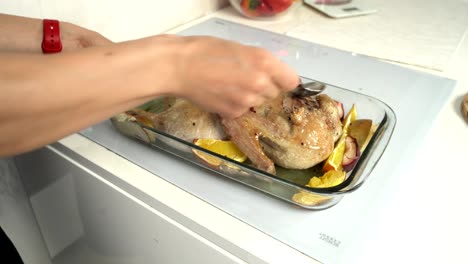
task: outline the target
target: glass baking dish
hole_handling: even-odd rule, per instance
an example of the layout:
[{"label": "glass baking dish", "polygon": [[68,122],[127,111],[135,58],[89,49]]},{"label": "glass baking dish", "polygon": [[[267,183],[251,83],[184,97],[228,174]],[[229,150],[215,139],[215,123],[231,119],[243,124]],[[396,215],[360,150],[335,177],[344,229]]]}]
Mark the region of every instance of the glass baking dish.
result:
[{"label": "glass baking dish", "polygon": [[[349,90],[331,85],[325,83],[326,87],[324,93],[342,103],[346,114],[354,103],[357,110],[357,119],[371,119],[376,126],[375,132],[357,162],[353,170],[348,172],[344,181],[336,186],[324,188],[315,188],[306,186],[311,177],[321,175],[321,164],[306,170],[292,170],[276,167],[277,171],[276,175],[267,173],[247,164],[235,161],[163,132],[150,127],[147,123],[127,113],[122,113],[111,118],[111,122],[118,131],[125,135],[136,139],[199,166],[273,196],[305,208],[318,210],[327,208],[336,204],[348,193],[355,191],[368,179],[383,153],[391,138],[396,122],[396,117],[393,110],[383,102],[375,98]],[[158,106],[162,99],[157,99],[138,108],[153,112],[164,110]],[[205,162],[195,155],[196,150],[204,156],[216,161],[216,166]],[[303,83],[313,81],[302,77]]]}]

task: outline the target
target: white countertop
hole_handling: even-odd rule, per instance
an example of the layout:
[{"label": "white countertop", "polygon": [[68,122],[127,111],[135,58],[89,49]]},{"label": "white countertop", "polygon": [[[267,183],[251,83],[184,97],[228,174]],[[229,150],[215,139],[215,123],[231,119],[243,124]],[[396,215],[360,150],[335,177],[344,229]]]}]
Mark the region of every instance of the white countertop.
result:
[{"label": "white countertop", "polygon": [[[468,217],[463,211],[466,207],[464,198],[465,184],[468,184],[468,172],[464,163],[468,161],[468,125],[463,119],[460,112],[461,97],[468,92],[468,77],[465,72],[468,67],[468,39],[465,37],[443,72],[407,65],[405,66],[458,80],[457,86],[438,116],[434,116],[434,126],[429,132],[419,155],[412,160],[405,181],[396,184],[393,197],[385,204],[386,208],[383,214],[376,217],[370,226],[371,239],[362,242],[365,250],[357,255],[354,263],[467,263],[468,257],[464,254],[465,244],[464,240],[468,235]],[[285,263],[314,263],[308,257],[218,209],[131,163],[76,133],[59,142],[95,163],[196,222],[208,228],[229,241],[267,261],[276,262],[283,259]],[[227,8],[171,31],[176,32],[190,25],[212,16],[285,34],[292,32],[309,19],[321,15],[307,7],[302,7],[295,16],[285,20],[268,22],[248,20],[237,15],[231,8]],[[316,36],[306,40],[319,42],[320,36]],[[341,49],[346,49],[346,43],[341,43]]]}]

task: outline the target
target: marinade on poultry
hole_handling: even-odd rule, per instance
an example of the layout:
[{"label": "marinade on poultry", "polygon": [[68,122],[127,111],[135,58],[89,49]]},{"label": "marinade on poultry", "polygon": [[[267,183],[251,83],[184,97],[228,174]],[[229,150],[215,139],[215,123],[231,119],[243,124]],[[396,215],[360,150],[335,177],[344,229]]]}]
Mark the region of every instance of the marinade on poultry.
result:
[{"label": "marinade on poultry", "polygon": [[307,169],[325,160],[333,150],[334,144],[341,134],[342,129],[341,121],[336,102],[325,94],[309,97],[298,97],[285,93],[275,99],[269,101],[258,107],[253,108],[247,113],[237,119],[222,119],[221,123],[233,142],[237,145],[258,168],[273,174],[275,173],[275,164],[288,169]]},{"label": "marinade on poultry", "polygon": [[341,118],[337,104],[332,98],[325,94],[307,97],[299,97],[289,93],[284,93],[274,99],[270,100],[235,119],[222,118],[217,115],[204,111],[186,100],[177,98],[167,109],[157,114],[139,110],[132,110],[132,115],[137,115],[150,121],[153,128],[190,142],[198,138],[228,139],[234,142],[239,149],[245,153],[254,166],[271,174],[275,174],[275,165],[290,169],[307,169],[325,160],[333,150],[335,143],[342,132]]},{"label": "marinade on poultry", "polygon": [[219,117],[215,114],[204,111],[187,100],[177,98],[174,100],[167,100],[163,103],[169,104],[162,108],[168,108],[160,113],[153,113],[146,111],[136,109],[132,111],[134,115],[138,115],[151,121],[151,127],[186,141],[191,142],[195,139],[200,138],[226,139],[227,137],[219,121]]}]

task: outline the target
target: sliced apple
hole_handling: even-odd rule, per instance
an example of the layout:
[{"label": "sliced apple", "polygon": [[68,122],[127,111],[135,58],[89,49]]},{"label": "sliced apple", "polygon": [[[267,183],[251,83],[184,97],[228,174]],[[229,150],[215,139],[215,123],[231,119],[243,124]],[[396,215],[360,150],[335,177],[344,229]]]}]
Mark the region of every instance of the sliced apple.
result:
[{"label": "sliced apple", "polygon": [[[220,140],[216,139],[194,139],[193,143],[196,145],[231,159],[240,162],[244,162],[247,158],[247,156],[239,150],[235,144],[231,141]],[[217,157],[213,156],[209,154],[196,149],[191,149],[195,156],[209,166],[213,168],[220,166],[223,162],[223,160]]]},{"label": "sliced apple", "polygon": [[299,191],[299,192],[295,194],[292,196],[292,200],[299,204],[307,206],[313,206],[321,204],[331,199],[329,196],[327,196],[316,194],[311,193],[303,191]]},{"label": "sliced apple", "polygon": [[372,138],[378,127],[378,124],[373,124],[371,128],[370,132],[362,148],[361,152],[366,148],[371,138]]},{"label": "sliced apple", "polygon": [[345,180],[346,176],[346,172],[342,171],[338,171],[330,170],[332,171],[328,171],[321,176],[319,177],[312,177],[309,181],[309,182],[306,186],[310,187],[321,188],[332,187],[340,184]]},{"label": "sliced apple", "polygon": [[324,163],[322,170],[324,172],[326,172],[332,170],[336,171],[341,170],[343,157],[344,156],[345,148],[345,137],[341,137],[338,142],[337,142],[333,151]]},{"label": "sliced apple", "polygon": [[348,130],[348,135],[352,137],[356,140],[359,147],[359,149],[362,153],[364,146],[370,133],[371,133],[372,127],[372,120],[368,119],[359,119],[352,122],[350,124]]},{"label": "sliced apple", "polygon": [[350,124],[355,121],[357,116],[357,112],[354,103],[353,105],[347,114],[342,121],[343,128],[343,132],[340,138],[336,144],[334,149],[330,155],[324,163],[322,170],[324,172],[328,171],[333,170],[337,171],[342,169],[342,163],[345,150],[345,140],[348,132],[347,131]]},{"label": "sliced apple", "polygon": [[350,123],[354,122],[357,118],[357,113],[355,105],[353,104],[351,108],[348,112],[346,116],[344,118],[342,122],[343,128],[344,133],[347,133],[348,128],[350,124]]},{"label": "sliced apple", "polygon": [[[346,172],[342,171],[336,171],[332,170],[327,172],[323,175],[319,177],[312,177],[309,182],[306,186],[310,187],[319,188],[325,188],[335,186],[341,184],[345,180],[346,176]],[[332,198],[327,196],[316,194],[306,192],[302,190],[294,195],[293,195],[292,199],[296,202],[303,205],[317,205],[327,201]]]},{"label": "sliced apple", "polygon": [[360,156],[360,151],[356,139],[350,136],[346,136],[345,143],[345,151],[343,157],[342,163],[343,169],[347,172],[351,171],[355,166]]}]

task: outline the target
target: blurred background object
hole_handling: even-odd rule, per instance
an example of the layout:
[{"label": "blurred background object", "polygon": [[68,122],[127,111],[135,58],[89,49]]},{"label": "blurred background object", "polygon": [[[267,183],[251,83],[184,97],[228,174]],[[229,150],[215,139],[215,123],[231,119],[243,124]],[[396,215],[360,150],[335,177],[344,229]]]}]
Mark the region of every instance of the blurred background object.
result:
[{"label": "blurred background object", "polygon": [[241,14],[246,17],[254,19],[263,19],[270,20],[279,18],[284,16],[290,13],[302,4],[302,0],[230,0],[231,5]]}]

